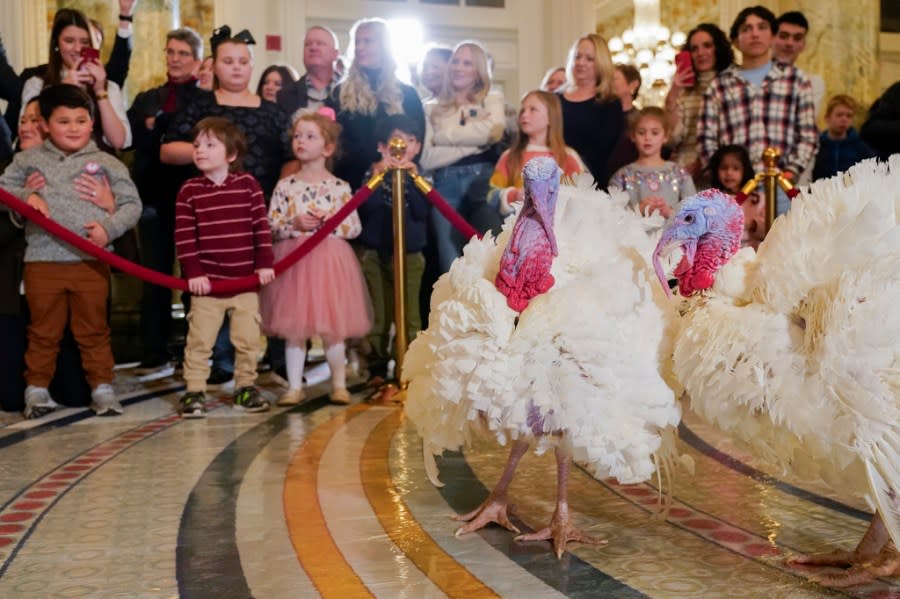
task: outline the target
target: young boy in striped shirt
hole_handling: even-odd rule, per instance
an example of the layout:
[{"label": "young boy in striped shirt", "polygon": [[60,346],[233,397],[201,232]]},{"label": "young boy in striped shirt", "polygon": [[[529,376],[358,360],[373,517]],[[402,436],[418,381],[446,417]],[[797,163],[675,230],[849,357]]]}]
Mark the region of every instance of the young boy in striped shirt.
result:
[{"label": "young boy in striped shirt", "polygon": [[195,128],[193,162],[203,175],[187,180],[176,198],[175,227],[176,252],[193,296],[188,317],[189,326],[184,355],[184,374],[187,390],[181,399],[180,412],[184,418],[201,418],[205,416],[205,391],[210,369],[208,363],[217,334],[227,312],[231,315],[231,341],[235,349],[235,381],[234,408],[248,412],[262,412],[270,407],[255,386],[257,358],[260,350],[259,304],[257,291],[250,291],[232,295],[210,295],[212,280],[233,279],[257,273],[262,286],[274,280],[272,241],[263,194],[259,185],[251,174],[239,171],[241,159],[246,152],[246,141],[241,131],[226,118],[210,117],[200,121]]}]

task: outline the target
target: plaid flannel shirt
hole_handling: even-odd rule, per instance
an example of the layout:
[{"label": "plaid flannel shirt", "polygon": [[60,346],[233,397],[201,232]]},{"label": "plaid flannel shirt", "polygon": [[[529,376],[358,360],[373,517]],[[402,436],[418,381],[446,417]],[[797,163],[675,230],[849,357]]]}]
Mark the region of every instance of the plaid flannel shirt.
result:
[{"label": "plaid flannel shirt", "polygon": [[703,163],[708,164],[713,153],[720,145],[735,144],[745,146],[758,173],[763,169],[761,157],[766,147],[772,146],[781,150],[780,167],[799,175],[814,159],[818,141],[811,83],[808,77],[800,70],[788,64],[774,62],[761,87],[752,86],[742,75],[738,67],[733,65],[721,72],[710,84],[705,93],[698,128],[698,135]]}]

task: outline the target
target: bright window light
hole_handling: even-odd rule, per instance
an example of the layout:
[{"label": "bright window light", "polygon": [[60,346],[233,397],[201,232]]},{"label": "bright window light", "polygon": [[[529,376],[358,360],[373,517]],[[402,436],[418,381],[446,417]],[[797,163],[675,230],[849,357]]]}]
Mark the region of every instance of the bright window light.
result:
[{"label": "bright window light", "polygon": [[411,83],[411,76],[410,69],[416,67],[424,52],[424,34],[421,22],[412,18],[388,19],[387,24],[392,44],[392,50],[397,66],[397,78],[406,83]]}]

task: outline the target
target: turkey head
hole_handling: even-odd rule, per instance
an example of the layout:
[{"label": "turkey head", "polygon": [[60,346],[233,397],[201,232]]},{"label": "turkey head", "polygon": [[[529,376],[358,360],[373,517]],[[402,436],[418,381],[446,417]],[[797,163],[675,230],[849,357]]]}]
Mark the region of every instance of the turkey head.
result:
[{"label": "turkey head", "polygon": [[674,273],[677,279],[681,295],[687,297],[695,292],[711,288],[715,280],[715,274],[739,249],[744,223],[744,214],[732,197],[718,190],[710,189],[701,192],[683,201],[680,205],[677,213],[663,233],[653,254],[653,264],[657,275],[667,294],[671,295],[659,258],[668,255],[680,246],[684,253]]},{"label": "turkey head", "polygon": [[529,161],[523,168],[524,190],[524,202],[515,224],[508,244],[501,258],[495,286],[507,299],[507,304],[518,312],[522,312],[532,298],[549,290],[554,285],[554,278],[550,272],[553,259],[558,253],[554,227],[554,219],[560,180],[560,170],[555,160],[549,157],[538,157]]}]

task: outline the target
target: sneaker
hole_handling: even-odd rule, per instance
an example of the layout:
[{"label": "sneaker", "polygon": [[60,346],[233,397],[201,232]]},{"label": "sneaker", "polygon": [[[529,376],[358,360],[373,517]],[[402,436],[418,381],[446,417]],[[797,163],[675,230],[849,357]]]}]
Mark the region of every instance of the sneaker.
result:
[{"label": "sneaker", "polygon": [[330,396],[330,401],[335,404],[345,405],[350,403],[351,397],[347,389],[343,388],[334,388]]},{"label": "sneaker", "polygon": [[233,407],[238,410],[253,413],[267,411],[270,406],[269,402],[261,397],[259,390],[255,387],[251,386],[242,387],[236,391],[233,397]]},{"label": "sneaker", "polygon": [[124,409],[120,403],[116,398],[114,388],[109,384],[100,384],[91,393],[92,400],[91,407],[97,416],[116,416],[124,413]]},{"label": "sneaker", "polygon": [[59,406],[51,397],[47,388],[33,386],[29,385],[25,391],[25,404],[24,417],[27,419],[34,419],[42,417],[56,410]]},{"label": "sneaker", "polygon": [[207,385],[224,385],[233,379],[233,373],[229,372],[217,367],[213,367],[207,381]]},{"label": "sneaker", "polygon": [[180,399],[180,407],[179,412],[183,418],[204,418],[206,415],[205,400],[205,394],[201,392],[186,392]]},{"label": "sneaker", "polygon": [[298,405],[306,399],[304,391],[301,387],[296,389],[289,389],[282,394],[275,404],[278,406],[285,407]]}]

